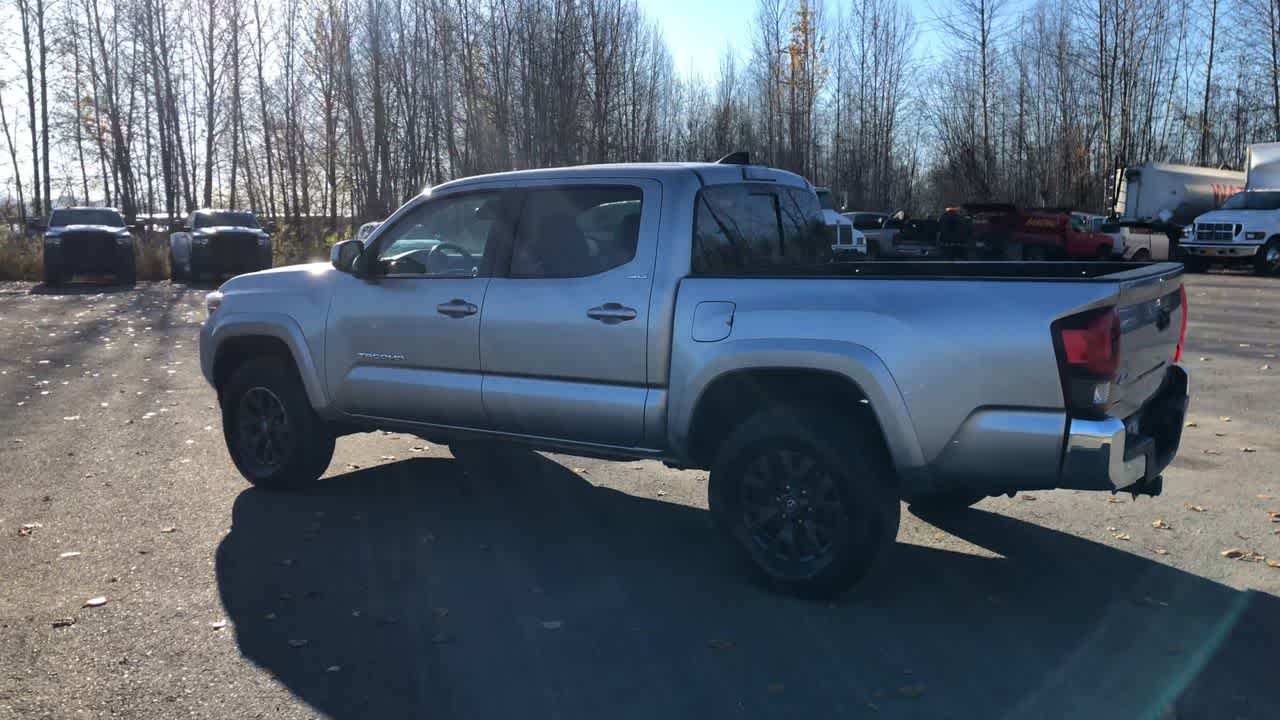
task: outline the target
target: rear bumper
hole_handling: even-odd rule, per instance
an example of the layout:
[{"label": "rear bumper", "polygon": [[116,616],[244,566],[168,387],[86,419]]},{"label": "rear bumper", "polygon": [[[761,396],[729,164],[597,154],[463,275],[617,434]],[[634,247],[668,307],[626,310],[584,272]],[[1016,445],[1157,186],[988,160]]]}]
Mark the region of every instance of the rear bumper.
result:
[{"label": "rear bumper", "polygon": [[1252,261],[1264,243],[1241,242],[1225,243],[1200,243],[1183,241],[1178,244],[1186,256],[1196,257],[1219,261],[1228,261],[1235,260]]},{"label": "rear bumper", "polygon": [[1062,486],[1079,489],[1101,489],[1118,490],[1136,486],[1157,487],[1160,474],[1172,461],[1179,447],[1188,401],[1188,374],[1179,366],[1171,366],[1160,392],[1139,412],[1127,419],[1111,418],[1100,420],[1070,419],[1061,474]]}]

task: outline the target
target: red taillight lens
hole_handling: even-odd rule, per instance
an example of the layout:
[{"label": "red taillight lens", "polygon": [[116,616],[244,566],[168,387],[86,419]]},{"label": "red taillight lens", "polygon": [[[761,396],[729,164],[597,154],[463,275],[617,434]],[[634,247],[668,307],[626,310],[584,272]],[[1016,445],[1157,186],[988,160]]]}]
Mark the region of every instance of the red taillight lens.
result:
[{"label": "red taillight lens", "polygon": [[1185,285],[1181,285],[1179,289],[1180,304],[1182,313],[1179,338],[1173,359],[1174,363],[1181,362],[1186,338],[1188,323],[1188,300]]},{"label": "red taillight lens", "polygon": [[1067,318],[1058,322],[1058,331],[1065,362],[1073,368],[1098,376],[1113,376],[1119,368],[1120,319],[1115,308],[1104,308]]}]

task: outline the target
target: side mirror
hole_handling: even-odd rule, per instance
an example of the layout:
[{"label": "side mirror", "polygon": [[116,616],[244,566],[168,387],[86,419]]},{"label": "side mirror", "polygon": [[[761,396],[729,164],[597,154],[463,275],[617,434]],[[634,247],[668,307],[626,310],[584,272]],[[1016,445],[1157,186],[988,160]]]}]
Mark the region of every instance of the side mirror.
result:
[{"label": "side mirror", "polygon": [[334,244],[331,249],[331,262],[334,268],[342,272],[351,273],[356,272],[356,267],[364,252],[364,245],[359,239],[349,239]]}]

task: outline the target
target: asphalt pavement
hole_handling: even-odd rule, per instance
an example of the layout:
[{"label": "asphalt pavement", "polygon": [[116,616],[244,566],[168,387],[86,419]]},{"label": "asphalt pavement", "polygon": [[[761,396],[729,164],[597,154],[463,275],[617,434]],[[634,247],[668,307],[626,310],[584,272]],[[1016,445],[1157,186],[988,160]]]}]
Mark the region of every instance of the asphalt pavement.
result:
[{"label": "asphalt pavement", "polygon": [[1280,454],[1280,280],[1218,273],[1189,277],[1192,405],[1181,451],[1157,499],[1061,490],[987,499],[968,512],[928,520],[908,513],[889,562],[860,588],[835,604],[777,596],[753,585],[708,524],[705,472],[671,470],[652,462],[608,462],[528,452],[459,453],[404,434],[370,433],[342,438],[326,478],[304,494],[278,495],[251,489],[236,473],[224,449],[214,395],[199,373],[196,342],[207,288],[159,282],[128,288],[83,284],[52,290],[30,283],[0,283],[0,718],[574,718],[887,717],[1274,718],[1273,691],[1280,638],[1280,533],[1280,482],[1275,471]]}]

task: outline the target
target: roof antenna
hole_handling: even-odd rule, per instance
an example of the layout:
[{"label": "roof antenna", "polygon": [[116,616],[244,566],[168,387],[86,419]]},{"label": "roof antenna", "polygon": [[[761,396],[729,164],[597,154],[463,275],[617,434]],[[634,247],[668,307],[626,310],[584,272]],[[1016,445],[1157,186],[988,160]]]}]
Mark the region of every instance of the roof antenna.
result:
[{"label": "roof antenna", "polygon": [[746,151],[736,151],[724,156],[717,161],[717,164],[738,165],[750,165],[750,154]]}]

